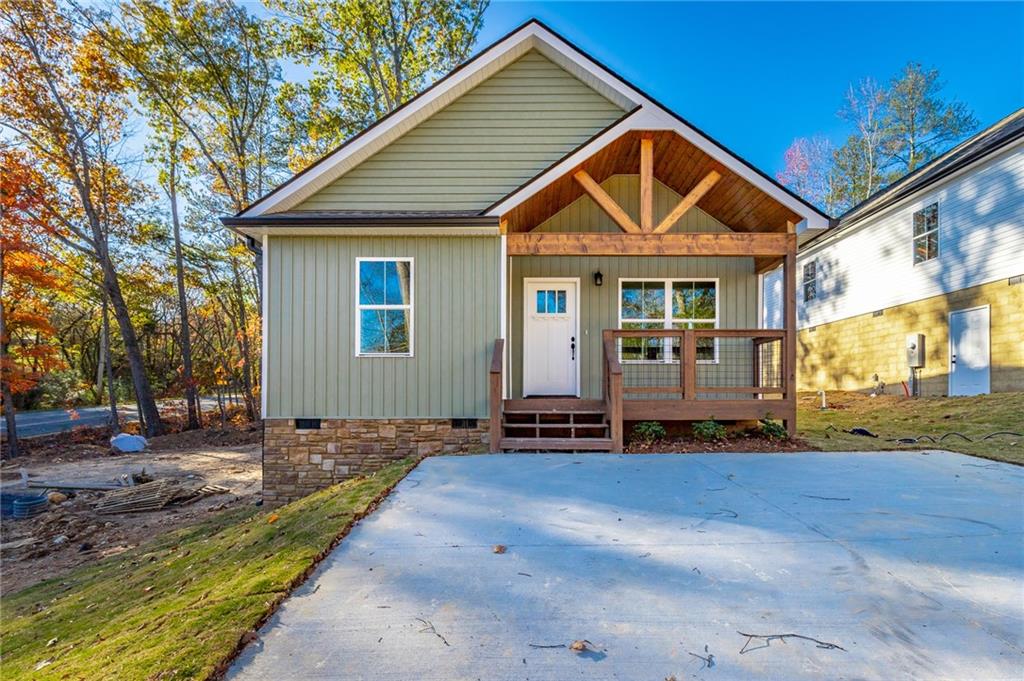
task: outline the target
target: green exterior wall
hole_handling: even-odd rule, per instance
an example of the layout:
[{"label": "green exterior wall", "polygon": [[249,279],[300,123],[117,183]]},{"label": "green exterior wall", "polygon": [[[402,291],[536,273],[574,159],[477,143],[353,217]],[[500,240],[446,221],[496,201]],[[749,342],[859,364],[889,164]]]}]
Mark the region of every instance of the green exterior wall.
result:
[{"label": "green exterior wall", "polygon": [[[581,398],[600,398],[603,354],[601,346],[601,331],[618,327],[618,279],[623,278],[718,278],[719,314],[719,328],[757,328],[757,282],[752,258],[520,256],[510,258],[511,397],[522,397],[523,319],[523,279],[527,277],[580,277],[579,311],[581,336],[579,340]],[[722,366],[722,380],[713,381],[720,385],[736,385],[743,381],[728,382],[727,368]],[[592,273],[602,271],[604,283],[601,287],[594,286]],[[701,375],[708,375],[717,368],[709,366],[701,366]],[[677,366],[667,365],[662,370],[678,374]]]},{"label": "green exterior wall", "polygon": [[481,210],[517,188],[623,115],[623,110],[535,50],[531,51],[476,87],[296,207],[300,210]]},{"label": "green exterior wall", "polygon": [[[581,396],[585,398],[601,398],[602,357],[601,330],[618,327],[618,279],[623,278],[718,278],[719,328],[756,328],[758,324],[758,283],[752,258],[523,256],[510,258],[510,352],[511,397],[522,397],[523,317],[523,279],[527,277],[580,277],[580,368]],[[537,227],[534,231],[567,232],[618,232],[620,228],[587,196],[583,196]],[[639,177],[635,175],[617,175],[606,180],[601,185],[635,220],[639,220]],[[729,232],[728,228],[700,209],[692,208],[671,228],[672,232]],[[680,195],[657,181],[654,188],[654,217],[656,224],[680,200]],[[721,366],[701,365],[698,370],[702,377],[714,377],[717,385],[734,385],[745,380],[729,375],[729,368]],[[600,269],[605,280],[602,287],[594,286],[592,274]],[[659,370],[678,374],[678,366],[667,365]],[[644,371],[654,371],[648,364]]]},{"label": "green exterior wall", "polygon": [[[267,409],[266,418],[320,417],[325,418],[430,418],[483,417],[487,415],[488,371],[493,341],[499,336],[499,289],[500,243],[499,237],[274,237],[270,237],[267,255]],[[355,357],[355,258],[380,256],[413,257],[413,358]]]}]

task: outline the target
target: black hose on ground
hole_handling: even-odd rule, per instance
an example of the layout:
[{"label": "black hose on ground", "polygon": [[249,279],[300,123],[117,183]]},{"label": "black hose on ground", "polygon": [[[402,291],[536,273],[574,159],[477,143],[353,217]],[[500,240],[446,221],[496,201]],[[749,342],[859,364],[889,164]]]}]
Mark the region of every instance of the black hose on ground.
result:
[{"label": "black hose on ground", "polygon": [[[994,437],[1001,436],[1007,436],[1024,438],[1024,434],[1010,431],[999,431],[991,433],[982,437],[977,440],[973,440],[969,437],[959,432],[951,431],[942,435],[937,439],[930,435],[923,435],[916,437],[887,438],[886,442],[894,442],[900,444],[918,444],[922,441],[926,440],[936,444],[943,441],[949,437],[958,437],[969,443],[987,440]],[[879,436],[862,427],[854,427],[848,430],[843,430],[836,427],[830,423],[825,429],[826,432],[830,430],[844,433],[854,435],[878,438]]]}]

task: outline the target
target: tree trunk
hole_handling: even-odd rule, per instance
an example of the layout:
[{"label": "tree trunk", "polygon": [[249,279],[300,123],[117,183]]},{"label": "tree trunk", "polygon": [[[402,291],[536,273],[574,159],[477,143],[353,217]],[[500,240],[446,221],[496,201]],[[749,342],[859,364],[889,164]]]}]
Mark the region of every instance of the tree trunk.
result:
[{"label": "tree trunk", "polygon": [[6,434],[10,458],[17,458],[20,454],[20,448],[17,434],[15,410],[12,391],[7,375],[11,368],[8,352],[9,344],[7,339],[3,312],[0,309],[0,367],[2,367],[2,377],[0,377],[0,390],[2,390],[2,403],[7,427]]},{"label": "tree trunk", "polygon": [[242,368],[243,398],[245,403],[247,418],[251,421],[256,421],[257,413],[253,392],[252,368],[250,340],[247,325],[244,294],[241,283],[241,275],[236,260],[232,257],[233,284],[238,310],[238,326],[243,363]]},{"label": "tree trunk", "polygon": [[102,244],[97,254],[103,275],[103,283],[122,337],[136,394],[139,411],[143,421],[144,434],[148,437],[158,436],[165,432],[146,372],[137,336],[112,263],[106,248],[106,244]]},{"label": "tree trunk", "polygon": [[[107,344],[107,327],[102,328],[97,348],[96,388],[94,389],[96,404],[98,405],[102,404],[105,375],[105,348]],[[106,301],[104,297],[104,313],[105,311]]]},{"label": "tree trunk", "polygon": [[110,335],[108,302],[104,294],[102,310],[103,343],[101,347],[105,360],[107,384],[110,412],[110,422],[112,434],[116,435],[121,432],[118,412],[117,408],[116,391],[114,383],[110,345]]},{"label": "tree trunk", "polygon": [[191,430],[200,428],[198,412],[198,396],[193,376],[191,342],[187,300],[184,279],[184,270],[181,239],[181,234],[176,191],[176,146],[172,145],[169,153],[168,196],[170,200],[174,242],[177,289],[181,331],[180,336],[181,354],[183,371],[182,376],[184,382],[187,407],[187,429]]}]

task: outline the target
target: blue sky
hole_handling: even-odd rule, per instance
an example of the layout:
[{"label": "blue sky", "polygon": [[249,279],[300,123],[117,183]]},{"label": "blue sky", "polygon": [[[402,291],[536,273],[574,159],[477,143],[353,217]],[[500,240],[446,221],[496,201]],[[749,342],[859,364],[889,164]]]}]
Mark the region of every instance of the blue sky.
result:
[{"label": "blue sky", "polygon": [[849,83],[869,75],[884,82],[911,59],[939,69],[946,84],[944,94],[968,103],[984,127],[1024,105],[1024,3],[845,3],[738,3],[491,2],[478,43],[483,47],[534,16],[631,82],[763,170],[773,173],[780,168],[783,153],[794,138],[821,132],[841,143],[847,130],[835,114]]}]

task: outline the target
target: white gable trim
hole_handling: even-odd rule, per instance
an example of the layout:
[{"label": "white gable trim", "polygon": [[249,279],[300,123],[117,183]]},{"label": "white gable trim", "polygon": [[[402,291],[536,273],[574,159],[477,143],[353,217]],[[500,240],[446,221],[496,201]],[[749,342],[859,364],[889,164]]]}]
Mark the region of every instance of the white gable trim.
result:
[{"label": "white gable trim", "polygon": [[239,217],[256,217],[293,208],[462,95],[532,49],[536,50],[627,111],[636,111],[493,206],[487,215],[501,215],[536,194],[539,190],[624,133],[633,130],[672,130],[803,218],[798,230],[828,228],[828,217],[799,200],[717,143],[702,134],[536,21],[532,21],[491,46],[398,110],[351,140],[239,214]]}]

